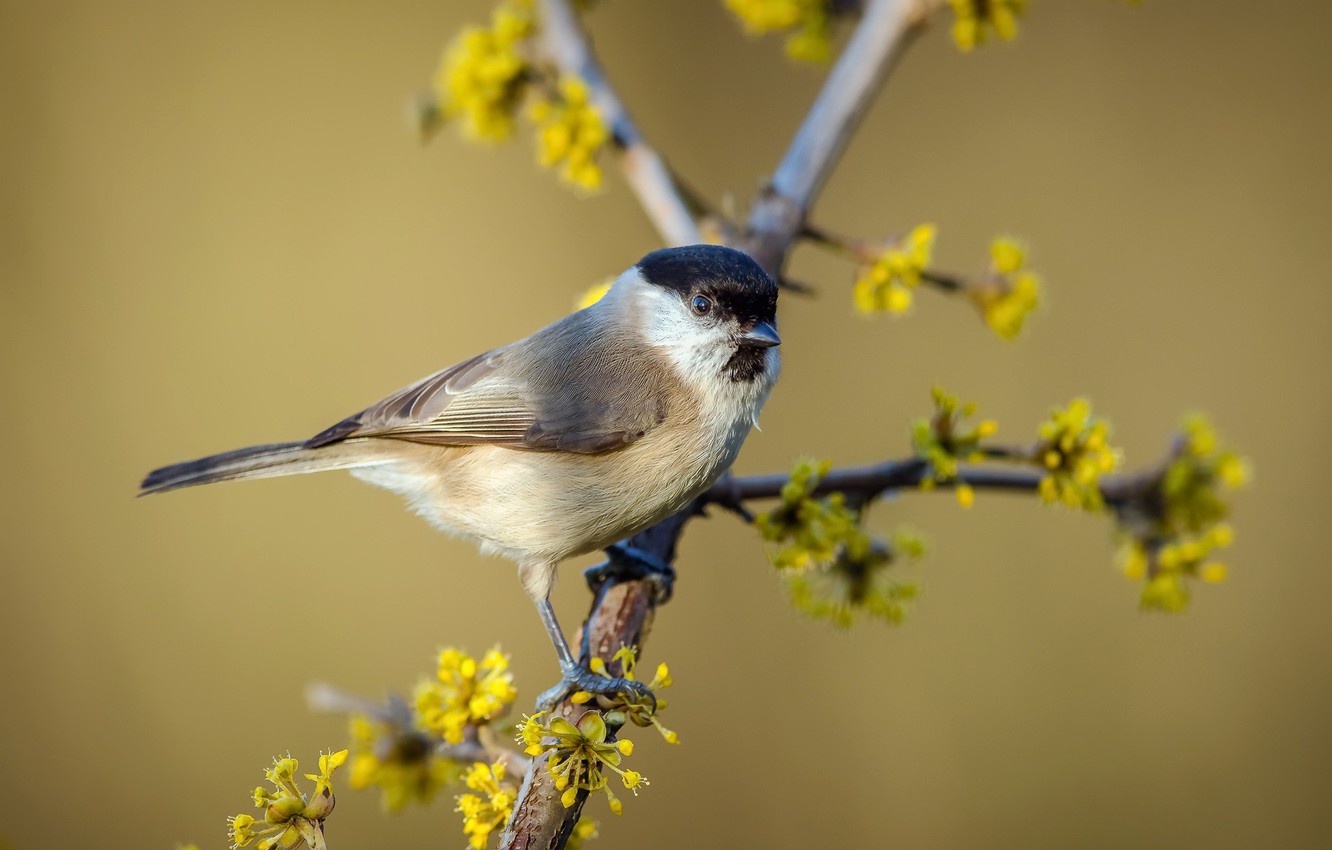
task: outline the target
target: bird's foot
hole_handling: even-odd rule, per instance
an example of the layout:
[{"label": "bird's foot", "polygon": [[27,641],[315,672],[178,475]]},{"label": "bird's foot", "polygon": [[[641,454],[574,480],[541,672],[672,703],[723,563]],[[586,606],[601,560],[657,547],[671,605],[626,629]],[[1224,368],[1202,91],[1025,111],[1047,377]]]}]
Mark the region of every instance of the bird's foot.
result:
[{"label": "bird's foot", "polygon": [[581,693],[604,697],[611,702],[622,702],[628,704],[641,704],[649,707],[649,713],[655,712],[657,701],[654,693],[646,684],[632,679],[606,676],[595,672],[580,665],[574,665],[563,669],[563,676],[560,683],[541,694],[537,701],[537,708],[542,711],[548,711],[566,697]]},{"label": "bird's foot", "polygon": [[657,556],[624,543],[616,543],[606,549],[608,560],[587,569],[584,574],[589,587],[595,595],[607,581],[648,580],[655,586],[657,604],[664,604],[672,598],[676,572],[674,567]]}]

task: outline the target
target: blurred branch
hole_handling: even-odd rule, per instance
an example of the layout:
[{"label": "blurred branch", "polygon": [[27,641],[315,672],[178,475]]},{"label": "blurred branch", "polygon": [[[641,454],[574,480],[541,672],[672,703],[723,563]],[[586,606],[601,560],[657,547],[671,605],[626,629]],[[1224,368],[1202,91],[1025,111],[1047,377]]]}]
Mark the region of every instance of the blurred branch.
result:
[{"label": "blurred branch", "polygon": [[[362,715],[393,729],[397,734],[405,736],[421,736],[423,741],[428,741],[413,724],[411,710],[401,697],[392,694],[385,703],[347,692],[328,683],[314,682],[306,686],[305,697],[311,711],[334,714]],[[499,744],[489,727],[481,728],[469,727],[464,740],[457,744],[442,742],[432,744],[436,756],[469,765],[479,761],[489,764],[499,761],[504,763],[511,776],[522,779],[530,769],[530,759],[510,747]]]},{"label": "blurred branch", "polygon": [[862,18],[786,152],[769,185],[753,205],[748,223],[749,233],[742,246],[776,278],[793,243],[804,227],[805,218],[892,66],[939,0],[870,0]]},{"label": "blurred branch", "polygon": [[563,71],[581,78],[589,87],[594,102],[610,126],[615,144],[622,150],[621,165],[625,178],[667,246],[695,244],[701,241],[697,225],[688,203],[663,159],[645,140],[610,83],[592,51],[588,37],[577,14],[567,0],[543,0],[541,7],[542,22],[541,49]]}]

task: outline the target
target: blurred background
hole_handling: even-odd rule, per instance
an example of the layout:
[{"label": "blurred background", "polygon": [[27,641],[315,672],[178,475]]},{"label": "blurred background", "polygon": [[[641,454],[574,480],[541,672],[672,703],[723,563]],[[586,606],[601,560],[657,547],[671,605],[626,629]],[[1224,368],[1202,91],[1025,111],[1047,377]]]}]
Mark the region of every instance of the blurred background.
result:
[{"label": "blurred background", "polygon": [[[785,600],[756,534],[725,515],[692,524],[683,544],[677,598],[660,615],[644,661],[668,660],[676,679],[665,720],[685,741],[675,749],[641,733],[635,761],[653,784],[616,820],[594,799],[604,847],[880,845],[918,848],[1327,847],[1332,829],[1332,644],[1326,492],[1332,288],[1324,252],[1332,222],[1330,7],[1325,3],[1149,2],[1141,8],[1087,0],[1033,4],[1018,40],[961,56],[938,25],[908,52],[868,117],[813,216],[830,229],[876,237],[934,220],[939,268],[977,271],[997,233],[1027,238],[1051,303],[1014,345],[997,341],[967,305],[924,292],[906,320],[855,316],[849,265],[805,246],[789,270],[820,293],[782,300],[785,375],[737,466],[740,472],[782,471],[804,453],[851,465],[907,453],[907,422],[927,410],[933,383],[980,402],[1012,442],[1026,440],[1051,406],[1084,392],[1113,422],[1131,468],[1156,463],[1182,411],[1203,408],[1256,465],[1255,485],[1238,497],[1229,582],[1200,588],[1184,616],[1139,614],[1136,587],[1116,573],[1108,521],[986,492],[965,512],[947,494],[910,494],[873,512],[876,529],[910,524],[932,539],[921,602],[901,628],[866,622],[848,633],[802,618]],[[527,136],[488,152],[447,133],[422,148],[402,115],[456,30],[489,14],[486,2],[67,2],[0,5],[0,380],[5,402],[0,643],[0,842],[8,848],[226,846],[224,816],[250,810],[249,792],[275,752],[304,759],[346,743],[345,721],[307,712],[302,687],[320,679],[372,697],[410,688],[443,644],[511,651],[524,706],[555,679],[554,655],[509,566],[433,531],[387,494],[338,475],[236,484],[135,501],[135,484],[150,467],[243,445],[304,437],[409,381],[560,317],[583,289],[659,245],[623,184],[581,199],[536,166]],[[785,61],[779,39],[747,40],[717,1],[600,3],[590,22],[607,67],[649,137],[709,196],[747,198],[779,158],[823,74]],[[344,792],[328,830],[332,847],[465,845],[451,802],[385,819],[374,795]],[[566,565],[555,605],[572,629],[587,604],[577,566]]]}]

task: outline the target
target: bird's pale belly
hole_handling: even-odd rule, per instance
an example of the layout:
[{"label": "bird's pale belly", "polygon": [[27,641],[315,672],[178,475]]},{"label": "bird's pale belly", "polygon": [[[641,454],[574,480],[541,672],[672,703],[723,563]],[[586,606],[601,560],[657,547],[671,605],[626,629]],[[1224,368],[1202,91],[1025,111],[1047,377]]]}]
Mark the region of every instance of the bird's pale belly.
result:
[{"label": "bird's pale belly", "polygon": [[665,429],[622,450],[595,456],[523,451],[487,446],[452,448],[422,446],[414,458],[387,466],[352,471],[358,477],[404,495],[420,515],[441,529],[474,540],[486,551],[522,562],[554,562],[603,548],[680,510],[730,466],[749,427],[748,421],[692,441],[673,429]]}]

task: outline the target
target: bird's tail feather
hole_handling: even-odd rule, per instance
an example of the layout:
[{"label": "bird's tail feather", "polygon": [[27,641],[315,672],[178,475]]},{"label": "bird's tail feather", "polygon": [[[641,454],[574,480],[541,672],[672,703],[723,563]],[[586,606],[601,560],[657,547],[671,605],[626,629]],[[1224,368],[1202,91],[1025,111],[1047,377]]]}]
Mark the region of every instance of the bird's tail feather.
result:
[{"label": "bird's tail feather", "polygon": [[382,463],[382,459],[365,456],[338,445],[309,449],[301,441],[248,447],[160,468],[149,473],[140,485],[139,495],[164,492],[185,487],[224,481],[292,475]]}]

